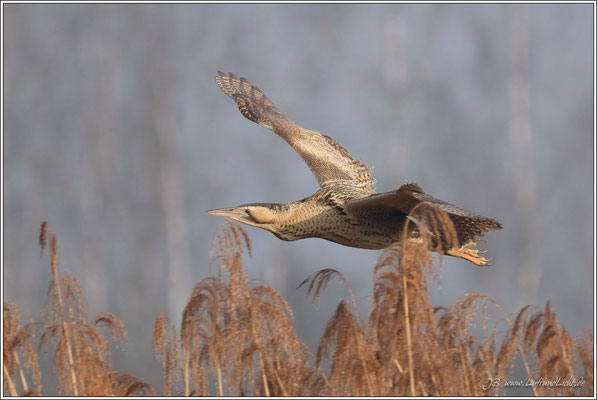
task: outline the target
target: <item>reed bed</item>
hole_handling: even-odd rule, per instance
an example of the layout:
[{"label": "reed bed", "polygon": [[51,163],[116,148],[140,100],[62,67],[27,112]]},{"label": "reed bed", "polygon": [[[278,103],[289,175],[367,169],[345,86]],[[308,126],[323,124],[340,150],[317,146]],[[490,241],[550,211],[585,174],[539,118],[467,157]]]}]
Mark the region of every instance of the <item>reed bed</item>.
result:
[{"label": "reed bed", "polygon": [[[361,319],[356,312],[357,301],[340,271],[328,268],[315,272],[300,284],[315,301],[320,300],[329,282],[336,278],[348,287],[349,298],[340,301],[328,322],[315,354],[297,337],[292,309],[278,292],[266,284],[253,282],[246,276],[243,266],[243,254],[252,250],[249,237],[241,226],[228,222],[218,231],[214,244],[219,273],[198,282],[182,312],[182,322],[178,329],[160,312],[154,323],[153,348],[163,371],[164,395],[201,396],[507,396],[509,386],[525,386],[533,396],[594,396],[593,333],[574,339],[558,321],[548,301],[544,308],[525,306],[512,321],[493,299],[480,294],[465,295],[450,307],[434,306],[429,302],[428,279],[439,280],[437,267],[442,261],[430,251],[435,246],[445,246],[457,240],[444,215],[421,212],[419,219],[432,228],[421,234],[421,240],[385,249],[374,268],[374,293],[368,319]],[[52,276],[45,305],[41,313],[42,322],[20,326],[18,306],[9,300],[4,303],[3,361],[4,395],[125,396],[157,395],[152,385],[137,377],[112,369],[110,343],[96,330],[99,325],[106,325],[115,342],[123,345],[127,338],[126,325],[114,314],[103,312],[89,320],[86,300],[80,284],[72,274],[59,275],[57,238],[44,221],[41,227],[39,241],[42,253],[49,247]],[[53,349],[54,369],[43,373],[56,374],[59,393],[46,394],[42,389],[38,352],[44,349]],[[489,328],[496,314],[509,326],[506,331]],[[513,376],[514,366],[519,362],[524,368],[524,377]]]}]

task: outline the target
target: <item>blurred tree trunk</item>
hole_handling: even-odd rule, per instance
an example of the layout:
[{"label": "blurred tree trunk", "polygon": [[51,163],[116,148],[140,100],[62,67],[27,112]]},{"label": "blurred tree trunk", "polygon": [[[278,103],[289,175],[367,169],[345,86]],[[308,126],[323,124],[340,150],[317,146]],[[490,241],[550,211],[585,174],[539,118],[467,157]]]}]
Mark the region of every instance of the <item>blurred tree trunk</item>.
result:
[{"label": "blurred tree trunk", "polygon": [[188,294],[180,288],[186,288],[191,272],[188,215],[184,198],[185,191],[180,152],[177,150],[180,143],[180,130],[174,116],[174,104],[167,92],[155,97],[164,99],[164,101],[158,101],[160,112],[156,112],[156,127],[158,135],[159,149],[160,193],[167,244],[167,264],[163,267],[167,268],[167,295],[169,314],[172,321],[178,321],[175,317],[179,315],[184,306]]},{"label": "blurred tree trunk", "polygon": [[385,167],[389,182],[400,182],[404,176],[408,176],[411,152],[408,133],[404,128],[406,116],[406,96],[408,81],[408,76],[406,46],[406,27],[399,10],[384,17],[383,32],[383,71],[386,87],[388,109],[386,114],[390,120],[388,125],[395,129],[387,133],[387,139],[384,145],[385,151],[389,153],[386,158],[389,164]]},{"label": "blurred tree trunk", "polygon": [[533,139],[531,119],[530,66],[530,54],[528,8],[523,5],[512,5],[507,8],[508,50],[509,54],[508,71],[508,96],[509,110],[508,133],[515,164],[515,178],[517,226],[513,230],[516,236],[515,240],[518,246],[516,252],[520,267],[519,289],[522,296],[521,303],[526,304],[537,298],[538,290],[541,279],[541,272],[539,268],[537,238],[533,224],[536,219],[537,206],[536,202],[535,179],[533,156]]}]

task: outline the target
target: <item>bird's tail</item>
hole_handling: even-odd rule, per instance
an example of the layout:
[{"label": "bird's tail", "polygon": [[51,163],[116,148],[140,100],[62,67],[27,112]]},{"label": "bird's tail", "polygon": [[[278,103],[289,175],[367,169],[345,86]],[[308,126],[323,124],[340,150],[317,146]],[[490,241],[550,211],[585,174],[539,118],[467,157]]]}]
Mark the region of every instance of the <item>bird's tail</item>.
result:
[{"label": "bird's tail", "polygon": [[258,88],[254,86],[244,77],[240,78],[233,73],[226,73],[219,71],[215,79],[222,91],[236,102],[241,113],[248,119],[274,131],[276,123],[288,121],[287,117],[279,110],[272,103]]}]

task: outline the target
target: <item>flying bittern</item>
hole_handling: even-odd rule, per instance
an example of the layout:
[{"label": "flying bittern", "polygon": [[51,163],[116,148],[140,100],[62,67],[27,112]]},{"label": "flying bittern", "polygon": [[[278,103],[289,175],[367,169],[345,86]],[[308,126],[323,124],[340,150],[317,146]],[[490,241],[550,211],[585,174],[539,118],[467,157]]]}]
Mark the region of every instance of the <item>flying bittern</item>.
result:
[{"label": "flying bittern", "polygon": [[[474,247],[474,241],[488,231],[502,229],[501,224],[495,220],[481,216],[435,198],[426,193],[415,183],[404,183],[397,191],[375,194],[375,182],[371,176],[372,168],[353,158],[346,149],[333,139],[316,131],[306,129],[294,123],[278,110],[264,94],[247,80],[230,73],[217,72],[216,82],[223,91],[236,102],[241,113],[248,119],[273,131],[291,145],[307,164],[320,185],[320,189],[312,196],[293,202],[279,204],[275,203],[251,203],[232,208],[219,209],[208,211],[213,215],[225,216],[248,225],[268,230],[281,239],[289,241],[312,237],[322,238],[347,246],[369,249],[381,249],[404,240],[421,240],[422,232],[428,232],[432,240],[432,249],[448,255],[465,259],[479,266],[487,265],[487,261]],[[441,217],[433,217],[434,214],[447,216],[447,224],[441,222]],[[453,232],[451,241],[449,231]]]}]

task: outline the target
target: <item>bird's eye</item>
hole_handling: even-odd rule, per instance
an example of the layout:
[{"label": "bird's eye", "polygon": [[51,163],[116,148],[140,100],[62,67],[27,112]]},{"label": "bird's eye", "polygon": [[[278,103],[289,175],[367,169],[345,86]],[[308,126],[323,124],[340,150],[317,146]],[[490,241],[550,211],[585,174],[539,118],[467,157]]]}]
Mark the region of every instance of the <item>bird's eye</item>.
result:
[{"label": "bird's eye", "polygon": [[255,221],[255,217],[251,214],[251,210],[248,208],[247,208],[244,210],[247,217],[252,220]]}]

